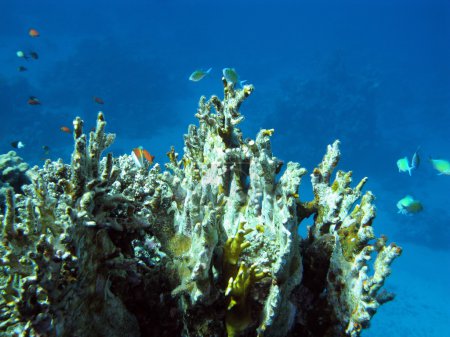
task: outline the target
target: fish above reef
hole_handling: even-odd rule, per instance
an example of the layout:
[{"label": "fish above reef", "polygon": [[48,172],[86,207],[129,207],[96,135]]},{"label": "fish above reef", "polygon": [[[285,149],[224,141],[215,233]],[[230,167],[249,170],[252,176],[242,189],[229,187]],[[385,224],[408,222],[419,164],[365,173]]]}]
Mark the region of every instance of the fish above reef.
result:
[{"label": "fish above reef", "polygon": [[103,105],[104,104],[104,100],[102,98],[95,96],[93,96],[93,100],[95,103]]},{"label": "fish above reef", "polygon": [[397,202],[398,213],[400,213],[406,215],[410,215],[421,212],[423,209],[423,207],[420,201],[416,200],[412,197],[412,196],[408,195],[403,198]]},{"label": "fish above reef", "polygon": [[37,60],[39,57],[38,53],[37,53],[33,51],[32,50],[29,54],[32,59]]},{"label": "fish above reef", "polygon": [[35,29],[32,28],[28,30],[30,31],[28,32],[29,36],[35,38],[40,36],[40,33]]},{"label": "fish above reef", "polygon": [[410,176],[411,174],[412,167],[409,165],[409,161],[407,157],[405,157],[398,160],[397,161],[397,166],[399,170],[399,172],[408,172]]},{"label": "fish above reef", "polygon": [[242,87],[246,80],[240,80],[238,74],[234,68],[224,68],[222,71],[223,75],[227,82],[232,83],[234,85],[238,84]]},{"label": "fish above reef", "polygon": [[430,161],[435,169],[438,171],[438,175],[450,175],[450,162],[446,160],[440,159],[431,159],[430,157]]},{"label": "fish above reef", "polygon": [[28,56],[22,51],[20,50],[16,52],[17,57],[21,58],[28,59]]},{"label": "fish above reef", "polygon": [[38,98],[34,96],[30,96],[27,102],[30,105],[39,105],[41,104]]},{"label": "fish above reef", "polygon": [[417,169],[420,165],[420,159],[419,152],[420,146],[415,152],[413,155],[411,162],[411,168],[413,169]]},{"label": "fish above reef", "polygon": [[209,69],[205,71],[203,70],[196,70],[189,76],[189,80],[192,81],[197,82],[203,79],[205,76],[209,74],[212,69],[213,68],[209,68]]},{"label": "fish above reef", "polygon": [[150,165],[152,164],[155,157],[152,155],[146,150],[141,147],[139,147],[133,149],[131,155],[135,164],[140,168],[144,167],[145,161],[147,161]]},{"label": "fish above reef", "polygon": [[25,145],[22,141],[14,141],[10,143],[12,144],[11,145],[13,148],[20,149],[26,146]]},{"label": "fish above reef", "polygon": [[44,153],[44,154],[48,155],[50,152],[50,147],[46,145],[44,145],[43,144],[42,149]]},{"label": "fish above reef", "polygon": [[71,133],[71,129],[70,128],[66,126],[62,126],[60,129],[61,131],[67,133]]}]

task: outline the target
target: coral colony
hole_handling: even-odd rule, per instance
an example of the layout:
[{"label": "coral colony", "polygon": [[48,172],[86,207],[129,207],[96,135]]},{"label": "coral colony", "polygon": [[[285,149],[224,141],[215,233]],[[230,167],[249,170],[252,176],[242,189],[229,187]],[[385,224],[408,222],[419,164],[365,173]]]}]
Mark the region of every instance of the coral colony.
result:
[{"label": "coral colony", "polygon": [[[73,125],[75,146],[70,165],[48,160],[42,168],[34,167],[27,172],[32,184],[23,186],[22,195],[9,188],[5,192],[6,206],[2,218],[0,324],[1,336],[316,336],[360,336],[380,306],[395,297],[382,288],[393,260],[401,254],[401,248],[393,244],[387,245],[385,237],[375,238],[372,225],[375,215],[372,192],[361,193],[367,179],[350,188],[352,172],[337,171],[333,180],[332,175],[340,157],[338,140],[329,146],[323,160],[310,174],[315,200],[304,202],[298,194],[299,186],[307,171],[297,163],[288,162],[282,175],[283,162],[272,155],[270,139],[274,130],[261,130],[253,140],[244,138],[237,126],[244,119],[238,108],[253,91],[253,86],[247,85],[238,90],[224,79],[224,100],[214,96],[209,100],[201,98],[197,114],[199,126],[190,125],[184,139],[184,154],[181,160],[173,148],[168,153],[169,161],[164,171],[158,163],[137,167],[129,155],[100,157],[116,136],[105,132],[105,116],[99,112],[96,129],[87,136],[83,133],[83,120],[76,118]],[[305,219],[312,216],[314,220],[305,238],[299,237],[298,228]]]}]

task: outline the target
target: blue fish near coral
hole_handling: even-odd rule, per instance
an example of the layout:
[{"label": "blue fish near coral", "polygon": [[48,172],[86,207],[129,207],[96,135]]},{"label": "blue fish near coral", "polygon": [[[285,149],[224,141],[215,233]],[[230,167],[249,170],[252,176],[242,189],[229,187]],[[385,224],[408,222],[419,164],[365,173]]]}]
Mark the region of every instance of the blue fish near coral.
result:
[{"label": "blue fish near coral", "polygon": [[408,195],[403,198],[397,202],[398,213],[406,215],[410,215],[418,213],[422,211],[423,209],[421,202],[415,199],[412,196]]},{"label": "blue fish near coral", "polygon": [[225,78],[227,82],[232,83],[235,85],[238,84],[242,87],[246,80],[239,80],[239,76],[235,69],[233,68],[224,68],[222,72],[224,77]]},{"label": "blue fish near coral", "polygon": [[201,80],[207,75],[209,74],[212,69],[213,68],[209,68],[209,69],[205,71],[203,70],[196,70],[189,76],[189,80],[192,81],[197,82]]}]

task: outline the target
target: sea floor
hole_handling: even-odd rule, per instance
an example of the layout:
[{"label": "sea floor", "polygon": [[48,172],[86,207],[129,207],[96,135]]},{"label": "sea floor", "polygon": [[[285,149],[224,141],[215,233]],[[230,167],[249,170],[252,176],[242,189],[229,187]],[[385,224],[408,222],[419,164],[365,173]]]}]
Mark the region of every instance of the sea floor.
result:
[{"label": "sea floor", "polygon": [[396,293],[395,301],[383,305],[373,319],[371,327],[362,335],[366,337],[407,336],[412,337],[439,337],[450,336],[450,252],[433,250],[425,247],[412,244],[402,244],[403,250],[402,256],[393,263],[393,271],[386,284],[386,289]]}]

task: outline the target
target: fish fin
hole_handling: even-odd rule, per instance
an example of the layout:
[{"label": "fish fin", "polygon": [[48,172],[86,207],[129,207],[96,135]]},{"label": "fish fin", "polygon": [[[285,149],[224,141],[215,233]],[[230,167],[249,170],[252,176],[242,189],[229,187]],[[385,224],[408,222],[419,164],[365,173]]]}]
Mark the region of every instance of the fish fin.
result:
[{"label": "fish fin", "polygon": [[248,81],[246,80],[242,80],[240,82],[239,80],[239,85],[242,89],[243,85]]}]

